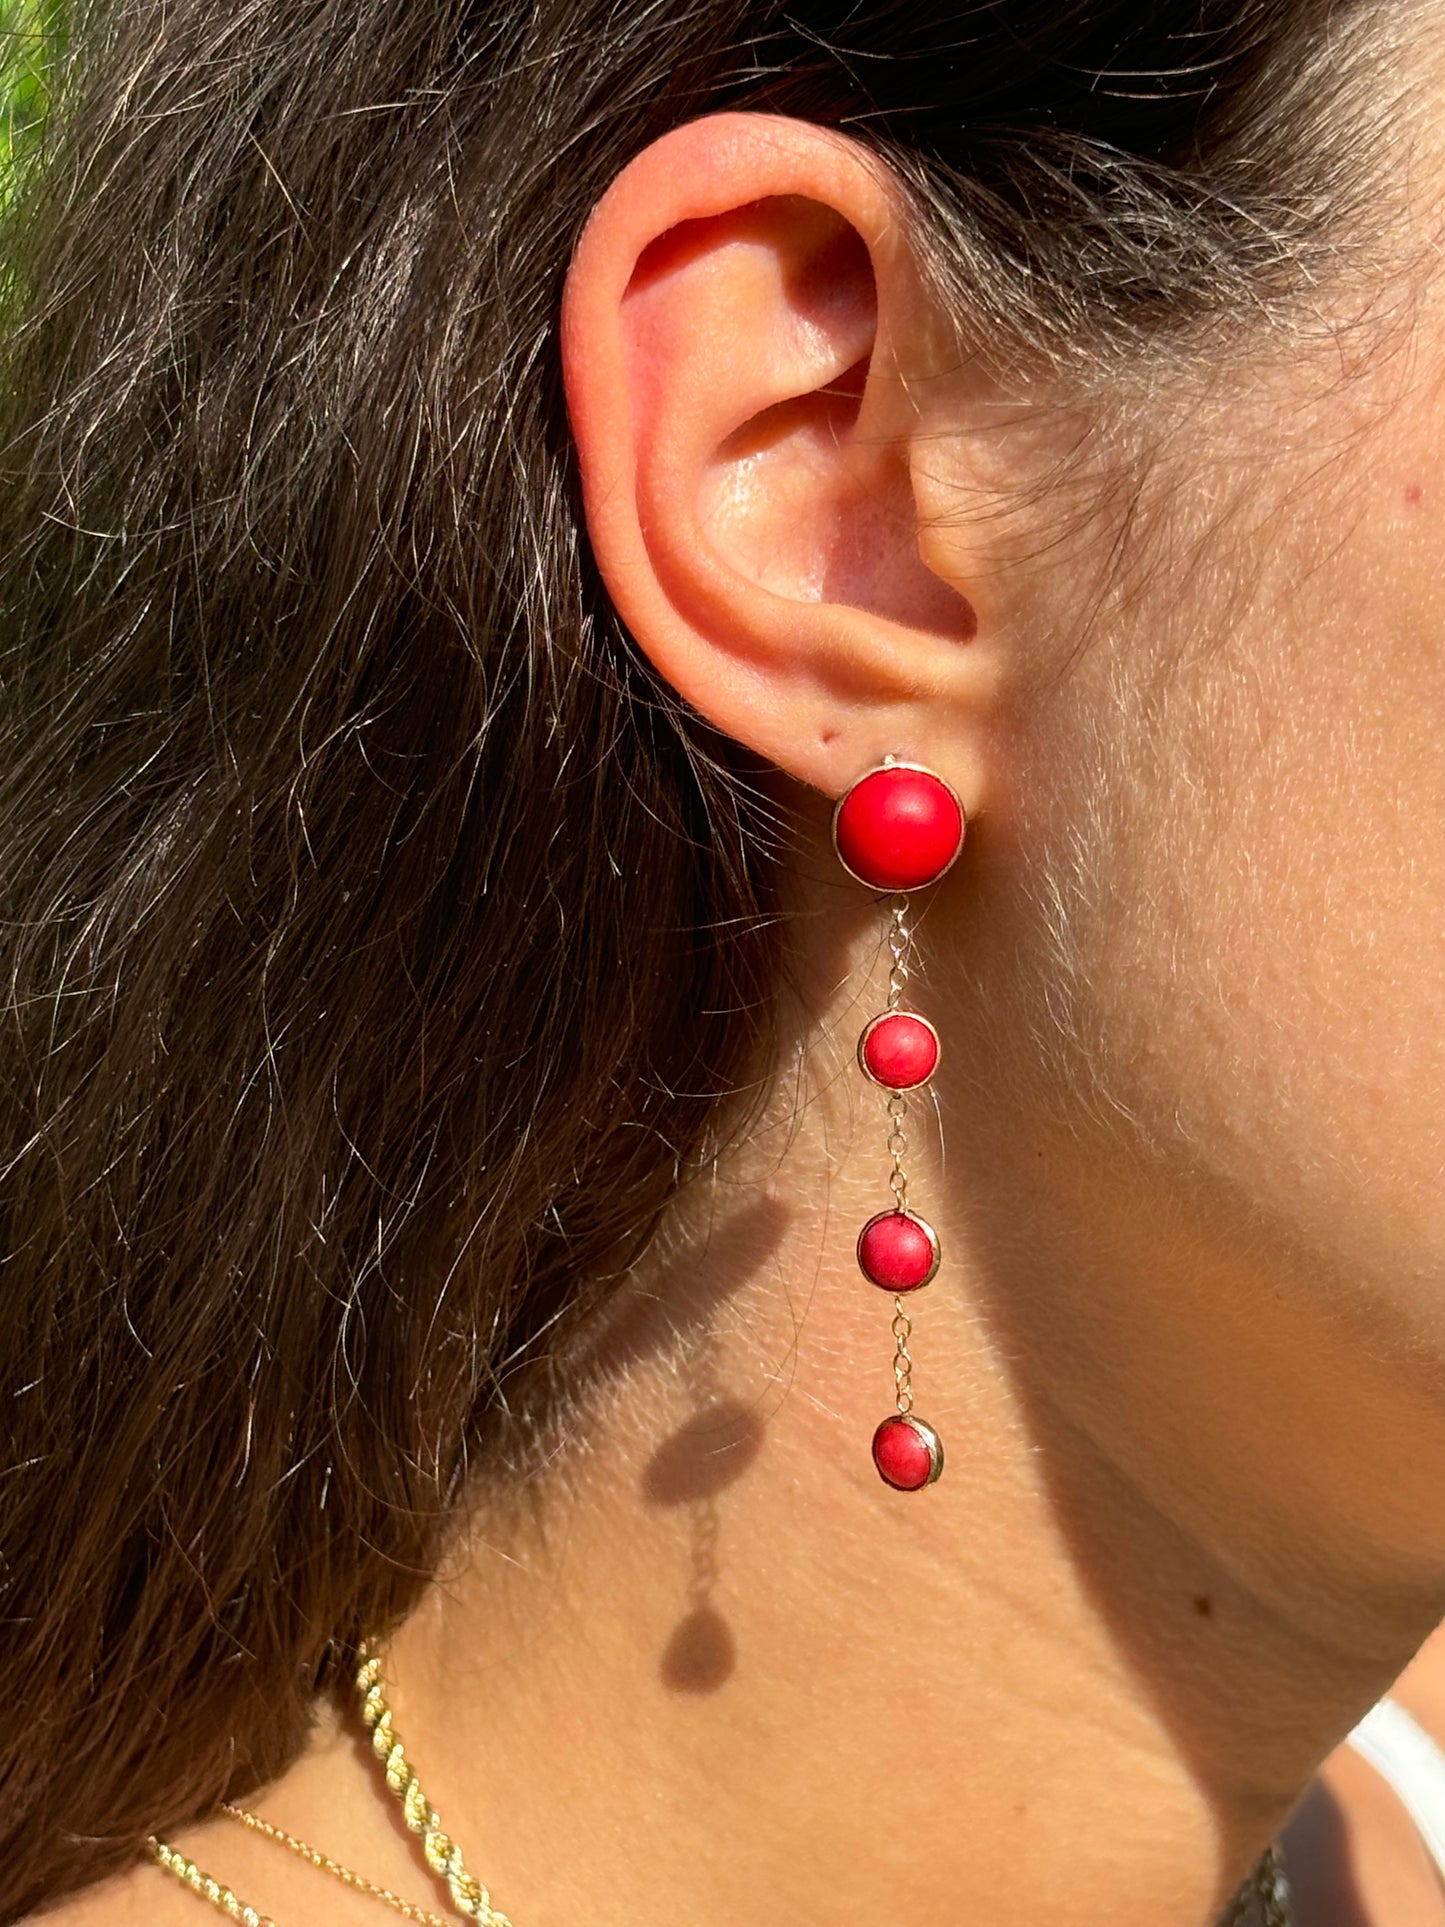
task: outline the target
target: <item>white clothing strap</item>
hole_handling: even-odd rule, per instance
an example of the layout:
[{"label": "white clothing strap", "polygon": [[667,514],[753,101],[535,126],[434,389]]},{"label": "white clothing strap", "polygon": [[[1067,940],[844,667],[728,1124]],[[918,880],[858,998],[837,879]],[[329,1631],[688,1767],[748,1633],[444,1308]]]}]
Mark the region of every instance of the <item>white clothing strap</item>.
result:
[{"label": "white clothing strap", "polygon": [[1348,1744],[1385,1779],[1410,1815],[1443,1877],[1445,1877],[1445,1752],[1402,1706],[1388,1697],[1376,1704],[1348,1737]]}]

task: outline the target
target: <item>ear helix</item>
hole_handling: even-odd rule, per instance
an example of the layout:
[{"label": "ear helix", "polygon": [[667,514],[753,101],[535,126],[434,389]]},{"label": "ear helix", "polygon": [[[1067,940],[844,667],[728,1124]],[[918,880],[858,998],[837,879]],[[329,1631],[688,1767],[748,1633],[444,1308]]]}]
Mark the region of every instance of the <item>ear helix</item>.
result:
[{"label": "ear helix", "polygon": [[942,1254],[936,1232],[909,1206],[905,1130],[908,1092],[927,1084],[940,1060],[940,1040],[934,1025],[904,1006],[913,946],[908,894],[938,880],[955,862],[963,843],[967,820],[957,795],[944,779],[922,766],[890,756],[857,779],[836,804],[832,826],[835,850],[844,868],[857,881],[874,890],[891,893],[887,939],[892,958],[885,1009],[866,1024],[857,1047],[861,1072],[886,1093],[892,1203],[867,1221],[858,1238],[857,1259],[865,1279],[894,1296],[896,1411],[879,1423],[872,1440],[872,1459],[882,1479],[896,1490],[916,1490],[937,1480],[943,1468],[943,1446],[937,1431],[913,1412],[912,1361],[907,1344],[913,1328],[904,1299],[932,1281]]}]

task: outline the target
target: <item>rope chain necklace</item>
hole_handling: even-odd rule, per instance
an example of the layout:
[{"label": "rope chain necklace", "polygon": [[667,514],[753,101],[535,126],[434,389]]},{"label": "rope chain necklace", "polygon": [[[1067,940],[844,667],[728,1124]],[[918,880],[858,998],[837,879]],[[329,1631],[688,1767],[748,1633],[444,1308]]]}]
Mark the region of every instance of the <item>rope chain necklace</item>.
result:
[{"label": "rope chain necklace", "polygon": [[[493,1906],[486,1886],[466,1868],[460,1848],[444,1829],[436,1811],[421,1788],[396,1727],[386,1695],[379,1656],[369,1645],[360,1647],[354,1680],[362,1719],[370,1733],[372,1749],[382,1764],[386,1785],[399,1800],[407,1828],[420,1839],[426,1864],[446,1885],[455,1915],[486,1927],[513,1927],[507,1916]],[[271,1840],[352,1890],[382,1903],[416,1927],[453,1927],[453,1921],[361,1876],[285,1830],[238,1806],[223,1802],[220,1811],[250,1831]],[[1261,1859],[1219,1927],[1294,1927],[1290,1893],[1277,1850],[1272,1846]],[[148,1837],[147,1849],[160,1867],[240,1927],[278,1927],[271,1917],[240,1900],[230,1888],[207,1874],[188,1857],[155,1836]]]},{"label": "rope chain necklace", "polygon": [[[420,1838],[427,1865],[446,1884],[455,1914],[450,1918],[411,1902],[343,1866],[314,1847],[244,1809],[224,1803],[220,1811],[252,1831],[270,1839],[356,1891],[382,1903],[419,1927],[453,1927],[456,1915],[487,1927],[513,1927],[505,1914],[493,1907],[487,1887],[466,1868],[461,1851],[442,1826],[438,1813],[421,1788],[398,1733],[382,1680],[380,1658],[369,1645],[360,1647],[354,1680],[362,1719],[369,1731],[373,1750],[382,1764],[386,1785],[399,1800],[407,1828]],[[230,1888],[204,1872],[184,1854],[153,1835],[146,1841],[149,1852],[159,1866],[241,1927],[278,1927],[268,1915],[240,1900]]]}]

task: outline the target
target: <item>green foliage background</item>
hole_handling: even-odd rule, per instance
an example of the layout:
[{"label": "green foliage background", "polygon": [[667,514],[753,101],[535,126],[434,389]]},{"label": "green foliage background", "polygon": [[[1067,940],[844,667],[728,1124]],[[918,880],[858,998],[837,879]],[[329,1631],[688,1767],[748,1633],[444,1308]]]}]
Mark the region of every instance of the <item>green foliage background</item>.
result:
[{"label": "green foliage background", "polygon": [[0,131],[0,198],[8,197],[17,165],[37,142],[49,101],[48,79],[59,44],[61,0],[0,0]]}]

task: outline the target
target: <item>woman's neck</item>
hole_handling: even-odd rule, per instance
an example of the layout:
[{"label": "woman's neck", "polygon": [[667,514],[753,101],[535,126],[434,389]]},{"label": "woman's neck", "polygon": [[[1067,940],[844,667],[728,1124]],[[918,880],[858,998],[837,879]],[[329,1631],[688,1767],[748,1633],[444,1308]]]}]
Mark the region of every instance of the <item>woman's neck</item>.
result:
[{"label": "woman's neck", "polygon": [[[618,1307],[587,1425],[506,1526],[484,1506],[467,1556],[402,1632],[390,1655],[400,1730],[446,1822],[517,1927],[555,1927],[584,1916],[601,1927],[771,1919],[858,1924],[904,1911],[915,1927],[952,1927],[960,1919],[1053,1927],[1064,1896],[1069,1927],[1205,1927],[1287,1812],[1314,1766],[1394,1669],[1353,1634],[1348,1600],[1324,1612],[1302,1584],[1300,1612],[1277,1586],[1266,1603],[1248,1586],[1250,1520],[1225,1521],[1214,1544],[1179,1526],[1077,1423],[1036,1393],[1024,1414],[1009,1361],[969,1302],[965,1263],[919,1307],[914,1342],[919,1410],[945,1433],[945,1477],[920,1495],[890,1493],[872,1471],[866,1442],[890,1392],[888,1305],[852,1268],[850,1229],[871,1207],[851,1124],[833,1126],[790,1136],[786,1186],[756,1170],[689,1206]],[[955,1254],[966,1249],[961,1226],[941,1227]]]},{"label": "woman's neck", "polygon": [[[1368,1400],[1370,1362],[1308,1356],[1308,1322],[1292,1332],[1283,1275],[1237,1272],[1172,1209],[1093,1196],[1088,1148],[1004,1113],[1002,1066],[952,1080],[949,1144],[966,1146],[979,1194],[965,1212],[922,1140],[910,1176],[945,1245],[944,1272],[917,1302],[912,1343],[917,1409],[945,1438],[945,1475],[920,1494],[890,1492],[872,1470],[867,1440],[892,1401],[890,1302],[858,1277],[855,1228],[879,1206],[881,1115],[837,1046],[807,1056],[808,1095],[683,1198],[596,1338],[577,1420],[537,1479],[497,1504],[477,1492],[468,1544],[386,1655],[397,1724],[428,1797],[515,1927],[667,1927],[780,1918],[843,1927],[906,1913],[913,1927],[955,1927],[960,1919],[1018,1927],[1208,1927],[1314,1770],[1440,1615],[1433,1567],[1362,1539],[1350,1512],[1386,1475],[1364,1462],[1336,1517],[1331,1455],[1361,1437],[1358,1411],[1327,1437],[1329,1401]],[[267,1800],[278,1820],[408,1892],[418,1884],[372,1759],[330,1734]],[[1240,1335],[1296,1359],[1273,1399],[1229,1397],[1260,1365]],[[1322,1452],[1318,1493],[1295,1459]],[[1088,1275],[1075,1225],[1089,1215]]]}]

